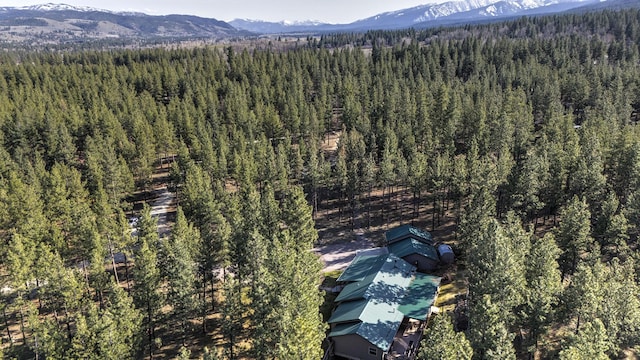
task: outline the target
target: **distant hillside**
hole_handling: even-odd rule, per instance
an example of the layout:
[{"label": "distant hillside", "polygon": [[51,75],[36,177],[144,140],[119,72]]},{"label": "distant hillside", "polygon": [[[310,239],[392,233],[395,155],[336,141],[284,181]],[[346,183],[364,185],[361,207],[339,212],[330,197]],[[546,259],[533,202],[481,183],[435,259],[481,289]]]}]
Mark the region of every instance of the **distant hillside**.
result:
[{"label": "distant hillside", "polygon": [[574,9],[581,11],[596,11],[609,9],[610,10],[618,10],[634,8],[640,8],[640,0],[609,0],[607,1],[602,1],[585,5],[581,7]]},{"label": "distant hillside", "polygon": [[119,13],[84,7],[75,7],[67,5],[48,4],[26,7],[0,7],[0,41],[5,43],[54,44],[68,42],[78,42],[103,39],[119,39],[126,40],[164,38],[196,38],[219,39],[248,35],[248,31],[238,30],[229,24],[219,20],[187,15],[177,15],[153,16],[140,13]]}]

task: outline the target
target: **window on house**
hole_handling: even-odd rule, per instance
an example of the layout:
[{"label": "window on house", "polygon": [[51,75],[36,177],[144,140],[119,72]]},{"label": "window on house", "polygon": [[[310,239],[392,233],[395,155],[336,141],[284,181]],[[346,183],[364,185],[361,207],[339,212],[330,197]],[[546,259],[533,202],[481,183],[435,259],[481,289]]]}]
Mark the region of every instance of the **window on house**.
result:
[{"label": "window on house", "polygon": [[372,355],[377,355],[377,349],[375,348],[369,347],[369,354]]}]

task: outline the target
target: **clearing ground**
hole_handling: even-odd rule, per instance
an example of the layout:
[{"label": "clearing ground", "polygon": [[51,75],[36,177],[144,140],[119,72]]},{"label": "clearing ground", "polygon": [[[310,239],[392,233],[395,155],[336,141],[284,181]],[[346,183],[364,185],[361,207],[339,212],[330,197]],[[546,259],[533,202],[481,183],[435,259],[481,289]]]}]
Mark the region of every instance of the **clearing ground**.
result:
[{"label": "clearing ground", "polygon": [[332,272],[338,270],[344,270],[353,259],[359,250],[369,249],[375,246],[373,242],[364,236],[364,230],[360,229],[353,232],[355,239],[351,241],[340,241],[314,247],[313,251],[320,256],[320,259],[324,265],[323,272],[324,273]]}]

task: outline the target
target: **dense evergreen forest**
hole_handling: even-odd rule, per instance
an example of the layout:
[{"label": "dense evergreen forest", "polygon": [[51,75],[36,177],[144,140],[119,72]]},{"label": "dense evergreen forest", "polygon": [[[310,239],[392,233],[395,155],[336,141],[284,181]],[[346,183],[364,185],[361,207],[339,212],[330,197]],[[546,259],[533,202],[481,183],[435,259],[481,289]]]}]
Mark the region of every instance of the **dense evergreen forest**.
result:
[{"label": "dense evergreen forest", "polygon": [[[322,205],[340,207],[332,221],[349,226],[384,223],[401,190],[414,210],[404,214],[407,222],[428,216],[431,231],[441,226],[447,214],[455,216],[455,249],[469,286],[467,330],[455,333],[449,316],[437,315],[428,328],[422,359],[509,359],[522,358],[602,359],[632,356],[640,342],[640,304],[638,236],[640,221],[640,132],[636,125],[640,108],[640,10],[519,19],[508,23],[447,29],[333,35],[282,46],[58,52],[7,52],[0,54],[0,192],[1,358],[114,359],[166,357],[218,359],[320,359],[326,327],[318,311],[323,299],[319,289],[321,264],[310,250],[318,237],[313,221]],[[170,230],[159,234],[157,220],[146,203],[162,171],[179,203]],[[383,209],[373,213],[370,207],[374,192],[382,193]],[[323,147],[329,134],[341,136],[336,151]],[[129,220],[134,213],[138,219],[132,236]]]}]

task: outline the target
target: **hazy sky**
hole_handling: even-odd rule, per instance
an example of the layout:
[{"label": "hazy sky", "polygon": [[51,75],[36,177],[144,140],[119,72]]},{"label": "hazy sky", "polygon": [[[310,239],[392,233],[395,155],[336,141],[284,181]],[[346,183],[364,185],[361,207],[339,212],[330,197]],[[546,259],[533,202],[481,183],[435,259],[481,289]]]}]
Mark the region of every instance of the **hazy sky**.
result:
[{"label": "hazy sky", "polygon": [[428,3],[435,2],[435,0],[311,0],[167,0],[65,0],[58,1],[41,0],[0,0],[0,6],[25,6],[52,2],[80,6],[86,6],[117,11],[136,11],[154,15],[167,14],[189,14],[229,21],[238,18],[256,19],[272,21],[291,20],[317,20],[333,23],[347,23],[384,12],[402,9]]}]

